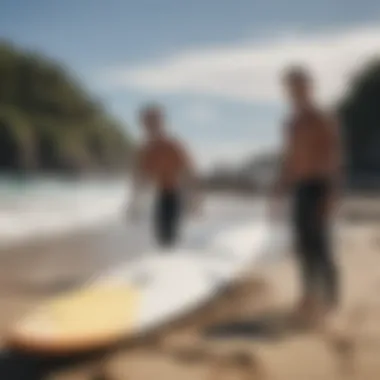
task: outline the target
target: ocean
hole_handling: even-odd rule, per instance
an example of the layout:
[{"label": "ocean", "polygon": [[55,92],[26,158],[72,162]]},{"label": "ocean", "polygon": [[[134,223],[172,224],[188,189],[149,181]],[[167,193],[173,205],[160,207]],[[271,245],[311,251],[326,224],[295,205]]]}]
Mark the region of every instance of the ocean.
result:
[{"label": "ocean", "polygon": [[[153,236],[150,231],[149,204],[152,196],[147,195],[144,209],[145,213],[142,222],[133,225],[126,219],[126,210],[130,195],[130,187],[127,179],[111,180],[72,180],[50,177],[36,177],[29,179],[23,179],[3,175],[0,179],[0,249],[22,245],[31,241],[67,235],[77,234],[82,231],[92,231],[104,226],[107,233],[97,238],[100,242],[106,241],[106,251],[113,249],[117,251],[127,249],[131,255],[131,250],[142,251],[154,246]],[[201,247],[221,231],[252,220],[266,220],[265,198],[242,197],[235,195],[216,195],[209,194],[204,197],[202,215],[188,220],[183,229],[181,244],[192,247]],[[281,241],[278,234],[272,241]]]},{"label": "ocean", "polygon": [[35,177],[31,179],[24,179],[8,176],[0,176],[0,247],[21,242],[35,238],[48,237],[110,222],[117,217],[128,197],[128,187],[126,181],[118,180],[110,181],[90,180],[76,181],[59,178],[47,177]]}]

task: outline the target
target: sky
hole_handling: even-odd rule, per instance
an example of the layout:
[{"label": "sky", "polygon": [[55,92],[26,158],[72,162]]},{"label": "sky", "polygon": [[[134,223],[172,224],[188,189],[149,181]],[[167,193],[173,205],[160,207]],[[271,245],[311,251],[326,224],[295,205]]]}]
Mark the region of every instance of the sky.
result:
[{"label": "sky", "polygon": [[317,1],[297,0],[181,0],[0,0],[0,37],[11,40],[22,47],[37,50],[64,63],[95,96],[103,100],[110,110],[124,122],[129,133],[139,136],[137,113],[140,106],[147,102],[158,102],[165,107],[171,131],[187,141],[198,165],[203,169],[221,163],[236,164],[255,154],[277,148],[281,141],[281,124],[288,110],[280,80],[282,70],[289,64],[307,64],[316,78],[318,100],[325,105],[330,105],[343,96],[353,74],[380,52],[380,2],[376,0],[321,0]]}]

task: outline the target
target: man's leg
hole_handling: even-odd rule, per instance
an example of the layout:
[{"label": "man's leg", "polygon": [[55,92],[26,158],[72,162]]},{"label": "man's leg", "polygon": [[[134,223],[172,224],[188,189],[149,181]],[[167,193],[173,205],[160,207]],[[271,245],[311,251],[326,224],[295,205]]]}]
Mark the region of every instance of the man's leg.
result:
[{"label": "man's leg", "polygon": [[163,192],[160,196],[158,200],[156,212],[156,233],[157,239],[160,245],[165,247],[173,245],[176,241],[178,233],[179,211],[180,213],[179,195],[174,191],[172,192]]},{"label": "man's leg", "polygon": [[338,305],[339,299],[339,290],[338,269],[335,261],[333,255],[330,245],[325,236],[320,237],[319,261],[321,280],[321,286],[324,293],[325,302],[328,308],[334,308]]},{"label": "man's leg", "polygon": [[338,269],[335,261],[330,236],[329,216],[323,214],[322,209],[323,203],[328,195],[329,188],[328,188],[327,184],[321,184],[316,197],[316,203],[314,209],[314,217],[315,223],[313,249],[317,261],[320,287],[323,293],[324,299],[328,308],[333,308],[338,305],[339,297],[339,288]]},{"label": "man's leg", "polygon": [[294,212],[295,242],[295,250],[301,273],[302,285],[301,309],[309,308],[309,305],[313,303],[316,297],[318,282],[318,267],[316,264],[316,259],[311,246],[313,229],[312,206],[310,194],[310,190],[308,186],[302,186],[297,189],[295,197]]},{"label": "man's leg", "polygon": [[174,191],[169,194],[167,201],[167,207],[166,230],[165,237],[167,245],[174,245],[177,241],[179,232],[180,212],[180,197],[177,191]]},{"label": "man's leg", "polygon": [[156,201],[154,220],[154,225],[155,235],[158,245],[162,246],[166,245],[167,236],[167,212],[166,197],[165,192],[161,191],[158,195]]}]

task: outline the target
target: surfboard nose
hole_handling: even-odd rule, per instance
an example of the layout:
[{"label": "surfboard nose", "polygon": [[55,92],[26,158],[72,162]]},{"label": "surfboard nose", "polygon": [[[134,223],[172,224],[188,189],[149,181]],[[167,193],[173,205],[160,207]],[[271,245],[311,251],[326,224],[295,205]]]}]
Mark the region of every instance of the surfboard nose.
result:
[{"label": "surfboard nose", "polygon": [[29,350],[46,352],[75,351],[79,349],[91,348],[104,344],[108,344],[122,336],[127,335],[137,329],[139,314],[139,303],[140,295],[138,289],[128,286],[108,286],[98,286],[85,288],[79,291],[64,295],[50,301],[38,308],[15,325],[8,335],[8,342],[11,346]]}]

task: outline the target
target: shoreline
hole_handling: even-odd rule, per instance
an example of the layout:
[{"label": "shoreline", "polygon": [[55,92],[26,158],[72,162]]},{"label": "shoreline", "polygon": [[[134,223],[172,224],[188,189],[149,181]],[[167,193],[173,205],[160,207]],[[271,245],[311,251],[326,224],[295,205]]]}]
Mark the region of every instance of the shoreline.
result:
[{"label": "shoreline", "polygon": [[[92,235],[109,230],[118,224],[123,223],[123,212],[121,211],[118,216],[118,213],[104,220],[100,220],[92,224],[85,223],[76,225],[46,234],[38,234],[35,236],[31,235],[20,240],[10,240],[6,242],[0,242],[0,256],[6,252],[28,249],[30,247],[39,246],[43,247],[61,243],[70,240],[79,238],[86,235]],[[344,209],[340,211],[340,218],[354,222],[371,220],[372,221],[380,220],[380,194],[372,194],[371,196],[359,194],[352,194],[344,196]],[[222,200],[226,201],[244,201],[262,203],[267,202],[267,197],[262,194],[241,194],[237,192],[229,191],[207,192],[206,198],[213,202]]]}]

